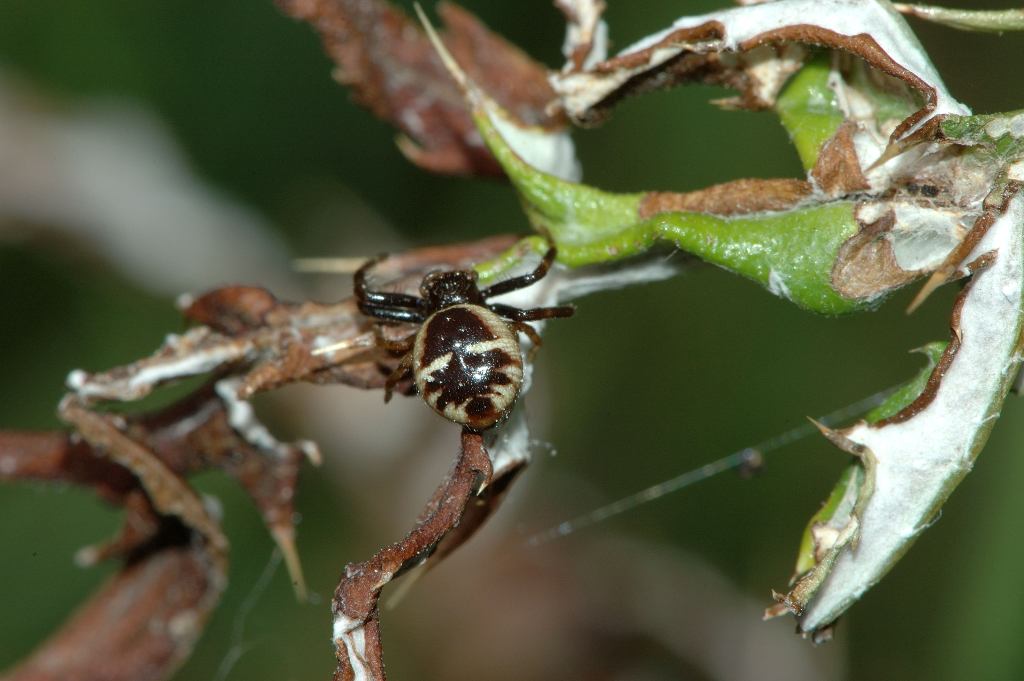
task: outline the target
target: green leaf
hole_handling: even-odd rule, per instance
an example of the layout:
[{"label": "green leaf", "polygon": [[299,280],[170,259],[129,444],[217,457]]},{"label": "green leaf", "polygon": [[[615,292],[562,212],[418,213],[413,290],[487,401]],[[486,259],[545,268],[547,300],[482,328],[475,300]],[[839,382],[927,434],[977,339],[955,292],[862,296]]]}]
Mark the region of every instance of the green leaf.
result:
[{"label": "green leaf", "polygon": [[[477,109],[476,120],[482,136],[518,190],[528,217],[535,228],[550,235],[559,248],[559,261],[572,267],[609,263],[644,254],[655,248],[676,248],[748,278],[805,309],[824,314],[843,314],[866,308],[869,302],[844,298],[831,286],[831,272],[840,246],[858,231],[853,202],[838,202],[780,212],[727,217],[691,212],[665,212],[645,219],[639,214],[643,193],[616,194],[558,178],[530,167],[507,144],[485,110]],[[501,268],[494,262],[483,265],[482,272],[497,275]]]},{"label": "green leaf", "polygon": [[910,380],[898,388],[883,402],[865,415],[864,420],[870,423],[875,423],[891,417],[910,405],[924,390],[934,368],[938,363],[948,344],[944,341],[934,341],[918,349],[918,351],[926,356],[927,364]]},{"label": "green leaf", "polygon": [[899,10],[922,19],[941,24],[953,28],[964,30],[984,32],[996,32],[1024,30],[1024,9],[988,10],[969,10],[923,5],[899,4]]},{"label": "green leaf", "polygon": [[836,99],[836,94],[829,85],[831,54],[822,52],[806,64],[786,85],[777,98],[775,110],[795,147],[805,170],[810,170],[815,165],[822,146],[834,135],[844,120],[844,115]]},{"label": "green leaf", "polygon": [[[795,574],[799,576],[808,572],[818,564],[815,555],[814,528],[827,525],[840,528],[846,525],[854,512],[866,479],[864,464],[855,459],[843,472],[822,508],[811,517],[804,531],[799,548]],[[932,342],[918,350],[927,357],[927,364],[911,379],[899,387],[879,405],[867,413],[863,418],[869,423],[874,423],[893,416],[911,404],[924,390],[929,378],[947,346],[947,342]]]}]

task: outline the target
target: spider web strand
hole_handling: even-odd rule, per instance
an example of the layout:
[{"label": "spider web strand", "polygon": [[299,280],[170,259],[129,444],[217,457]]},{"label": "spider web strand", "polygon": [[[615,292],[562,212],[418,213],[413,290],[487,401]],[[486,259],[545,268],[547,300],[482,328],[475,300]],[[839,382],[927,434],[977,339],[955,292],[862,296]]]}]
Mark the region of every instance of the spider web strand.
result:
[{"label": "spider web strand", "polygon": [[[810,421],[696,468],[605,505],[530,536],[527,540],[529,546],[538,546],[603,522],[611,518],[729,470],[748,465],[756,457],[782,448],[820,431]],[[832,426],[851,418],[862,414],[877,406],[896,390],[895,386],[883,390],[817,418],[817,421],[827,426]]]}]

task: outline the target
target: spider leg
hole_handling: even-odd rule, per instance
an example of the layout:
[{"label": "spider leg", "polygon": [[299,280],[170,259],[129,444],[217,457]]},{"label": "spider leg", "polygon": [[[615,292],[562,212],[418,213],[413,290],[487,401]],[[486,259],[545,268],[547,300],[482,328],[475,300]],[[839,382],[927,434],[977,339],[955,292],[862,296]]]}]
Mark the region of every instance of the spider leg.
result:
[{"label": "spider leg", "polygon": [[530,339],[532,346],[529,353],[528,360],[532,362],[542,343],[542,339],[535,329],[526,323],[518,321],[512,321],[511,325],[514,330],[522,333]]},{"label": "spider leg", "polygon": [[368,271],[387,257],[384,253],[365,262],[356,272],[354,276],[354,293],[361,311],[365,314],[379,316],[374,312],[369,312],[370,309],[385,308],[405,308],[415,310],[421,310],[424,302],[421,298],[406,294],[375,291],[369,290],[366,281]]},{"label": "spider leg", "polygon": [[413,309],[393,308],[385,305],[365,304],[359,303],[360,310],[364,315],[388,321],[416,323],[422,323],[426,318],[422,311]]},{"label": "spider leg", "polygon": [[541,262],[533,272],[496,283],[482,290],[481,294],[485,299],[529,286],[545,276],[553,263],[558,250],[552,245],[545,254]]},{"label": "spider leg", "polygon": [[385,381],[384,394],[385,403],[389,402],[392,396],[394,387],[396,385],[412,371],[412,353],[408,352],[402,359],[399,364],[391,373]]},{"label": "spider leg", "polygon": [[403,354],[409,352],[412,348],[416,334],[415,332],[403,338],[396,340],[392,340],[385,337],[380,325],[374,325],[374,334],[376,341],[378,347],[383,347],[388,353]]},{"label": "spider leg", "polygon": [[534,321],[552,318],[563,318],[572,316],[575,312],[575,307],[571,305],[562,306],[522,309],[507,305],[494,303],[486,306],[492,311],[514,322]]}]

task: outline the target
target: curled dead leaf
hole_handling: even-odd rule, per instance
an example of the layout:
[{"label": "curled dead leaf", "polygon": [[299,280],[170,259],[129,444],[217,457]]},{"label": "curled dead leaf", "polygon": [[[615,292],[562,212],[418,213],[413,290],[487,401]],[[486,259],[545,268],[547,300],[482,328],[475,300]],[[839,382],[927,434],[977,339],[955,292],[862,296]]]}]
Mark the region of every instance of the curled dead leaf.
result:
[{"label": "curled dead leaf", "polygon": [[[351,89],[356,101],[403,132],[398,144],[403,153],[418,166],[435,173],[501,176],[502,170],[479,138],[458,86],[448,73],[421,29],[396,7],[384,0],[278,0],[279,7],[292,16],[310,23],[320,35],[328,54],[337,66],[335,78]],[[546,69],[482,24],[476,17],[452,3],[443,3],[437,8],[446,25],[444,43],[480,86],[524,126],[553,130],[563,127],[564,121],[559,113],[549,113],[548,106],[556,96],[548,83]]]}]

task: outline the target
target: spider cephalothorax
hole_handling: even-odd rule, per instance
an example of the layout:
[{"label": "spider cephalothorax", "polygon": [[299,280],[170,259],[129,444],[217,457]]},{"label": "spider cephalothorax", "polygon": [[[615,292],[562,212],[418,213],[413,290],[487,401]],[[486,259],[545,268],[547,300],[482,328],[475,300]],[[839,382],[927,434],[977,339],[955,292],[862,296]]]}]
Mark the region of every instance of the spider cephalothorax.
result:
[{"label": "spider cephalothorax", "polygon": [[432,272],[425,276],[420,287],[421,296],[368,290],[366,282],[367,272],[385,257],[380,256],[365,263],[355,274],[355,293],[359,308],[366,315],[386,321],[422,324],[415,333],[402,340],[382,342],[388,351],[405,353],[400,363],[387,379],[384,399],[389,399],[394,385],[411,372],[418,392],[433,409],[450,420],[475,430],[490,428],[504,418],[515,402],[523,380],[523,361],[516,332],[526,333],[536,347],[542,342],[535,330],[524,322],[573,315],[574,307],[568,306],[522,309],[507,305],[486,302],[488,298],[529,286],[544,277],[554,260],[557,250],[552,246],[534,271],[481,289],[477,287],[477,273],[472,270]]}]

